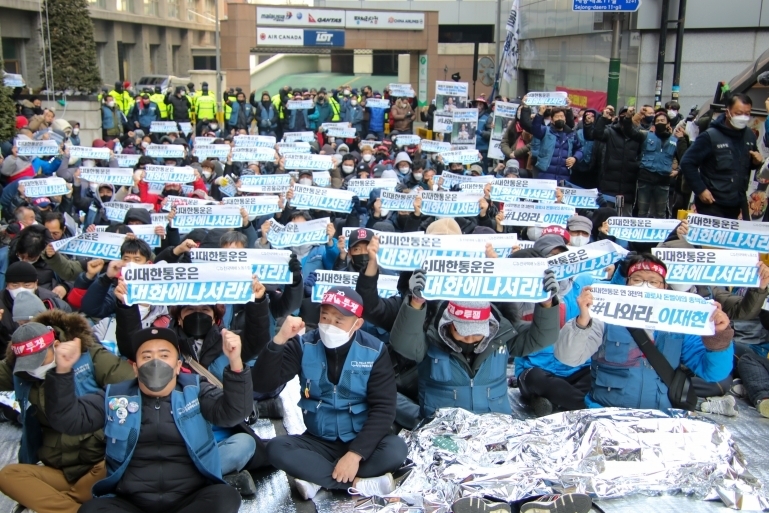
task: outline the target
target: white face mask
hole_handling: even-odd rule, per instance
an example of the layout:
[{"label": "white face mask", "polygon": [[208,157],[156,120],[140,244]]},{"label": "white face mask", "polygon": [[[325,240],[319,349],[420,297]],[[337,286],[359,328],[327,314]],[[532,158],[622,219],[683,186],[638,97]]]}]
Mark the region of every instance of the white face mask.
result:
[{"label": "white face mask", "polygon": [[113,101],[110,101],[106,102],[106,104],[109,108],[113,108],[115,106],[115,102]]},{"label": "white face mask", "polygon": [[422,173],[414,173],[413,176],[414,179],[418,181],[420,181],[422,179],[423,175]]},{"label": "white face mask", "polygon": [[576,235],[578,236],[571,236],[570,241],[570,245],[574,247],[581,247],[589,243],[589,237],[587,236],[582,236]]},{"label": "white face mask", "polygon": [[354,168],[354,166],[342,166],[342,171],[347,174],[349,174],[353,172]]},{"label": "white face mask", "polygon": [[73,128],[72,133],[73,135],[77,136],[79,133],[79,128]]},{"label": "white face mask", "polygon": [[678,112],[679,111],[673,110],[668,110],[667,113],[668,117],[671,119],[675,118],[677,116]]},{"label": "white face mask", "polygon": [[544,123],[547,127],[551,122],[551,120],[549,119],[545,119],[544,122]]},{"label": "white face mask", "polygon": [[398,169],[401,174],[406,174],[410,171],[410,167],[406,166],[404,167],[399,167]]},{"label": "white face mask", "polygon": [[324,346],[330,349],[337,348],[347,343],[350,339],[354,327],[348,332],[329,324],[324,324],[322,323],[318,325],[321,340]]},{"label": "white face mask", "polygon": [[527,235],[529,240],[534,241],[538,240],[539,239],[541,235],[542,229],[541,227],[529,227],[527,230]]},{"label": "white face mask", "polygon": [[150,143],[146,141],[142,141],[141,146],[142,148],[147,149],[150,144]]},{"label": "white face mask", "polygon": [[218,129],[218,124],[210,124],[209,127],[212,131],[214,131]]},{"label": "white face mask", "polygon": [[357,100],[351,100],[351,104],[352,106],[356,106],[358,104]]},{"label": "white face mask", "polygon": [[744,129],[748,124],[750,120],[750,115],[741,115],[739,116],[733,116],[730,118],[730,122],[734,128],[738,129]]},{"label": "white face mask", "polygon": [[212,172],[210,171],[205,171],[205,169],[202,173],[206,180],[210,179],[212,175]]},{"label": "white face mask", "polygon": [[364,154],[362,157],[363,161],[368,162],[369,162],[372,160],[373,156],[374,155],[368,154]]},{"label": "white face mask", "polygon": [[85,167],[94,167],[95,165],[95,161],[91,159],[84,159],[82,162],[82,166]]},{"label": "white face mask", "polygon": [[15,301],[15,300],[19,293],[26,291],[27,292],[34,294],[34,293],[36,289],[34,288],[29,289],[24,287],[20,287],[12,290],[11,289],[7,289],[12,299]]},{"label": "white face mask", "polygon": [[302,185],[311,186],[312,184],[312,179],[308,179],[305,178],[301,179],[300,178],[299,183]]},{"label": "white face mask", "polygon": [[183,96],[187,95],[186,94],[186,91],[182,90],[181,92],[180,90],[180,95]]},{"label": "white face mask", "polygon": [[692,287],[692,285],[688,284],[669,284],[669,286],[672,290],[682,292],[688,292]]},{"label": "white face mask", "polygon": [[55,358],[51,363],[43,365],[33,370],[27,372],[29,375],[40,380],[44,380],[47,372],[55,367],[56,363]]}]

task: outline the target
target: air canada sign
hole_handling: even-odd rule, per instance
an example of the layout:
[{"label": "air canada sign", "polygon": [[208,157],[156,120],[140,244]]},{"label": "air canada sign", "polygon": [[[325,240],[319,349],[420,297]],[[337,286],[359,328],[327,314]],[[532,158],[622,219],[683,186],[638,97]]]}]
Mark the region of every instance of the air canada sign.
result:
[{"label": "air canada sign", "polygon": [[259,46],[304,46],[304,31],[300,29],[268,28],[257,28],[258,37],[257,44]]}]

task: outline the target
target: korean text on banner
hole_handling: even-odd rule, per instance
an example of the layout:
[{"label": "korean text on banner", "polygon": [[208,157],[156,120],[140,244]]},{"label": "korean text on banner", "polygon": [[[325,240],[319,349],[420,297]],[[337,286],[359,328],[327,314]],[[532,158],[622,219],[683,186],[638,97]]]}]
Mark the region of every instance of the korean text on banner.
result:
[{"label": "korean text on banner", "polygon": [[[355,289],[359,273],[354,272],[317,270],[316,273],[316,281],[312,291],[312,302],[320,303],[324,294],[332,287],[346,286]],[[397,287],[398,280],[398,276],[380,274],[377,281],[378,295],[383,298],[387,298],[395,296],[399,294]]]},{"label": "korean text on banner", "polygon": [[138,154],[130,155],[132,154],[120,154],[115,156],[116,161],[117,160],[119,168],[133,168],[138,162],[142,155]]},{"label": "korean text on banner", "polygon": [[418,135],[410,134],[399,134],[394,136],[395,141],[398,146],[411,146],[420,144],[421,139]]},{"label": "korean text on banner", "polygon": [[311,142],[315,140],[315,134],[312,132],[307,131],[303,132],[292,132],[284,133],[283,137],[283,141],[288,142]]},{"label": "korean text on banner", "polygon": [[206,206],[180,206],[176,207],[176,214],[171,223],[172,228],[204,228],[208,229],[221,228],[239,228],[243,226],[243,219],[240,214],[240,207],[233,205],[208,205]]},{"label": "korean text on banner", "polygon": [[286,154],[284,166],[286,170],[328,170],[334,167],[332,156],[328,155],[315,155],[302,153],[300,154],[295,154]]},{"label": "korean text on banner", "polygon": [[65,195],[69,193],[69,189],[66,182],[63,178],[55,177],[50,177],[41,179],[23,180],[18,183],[24,188],[23,195],[29,198],[47,197]]},{"label": "korean text on banner", "polygon": [[17,155],[22,156],[54,156],[59,155],[60,151],[58,144],[55,140],[33,141],[24,141],[16,140],[15,144],[17,148]]},{"label": "korean text on banner", "polygon": [[215,203],[211,200],[208,200],[195,197],[167,196],[162,203],[162,210],[169,211],[173,208],[181,206],[202,206]]},{"label": "korean text on banner", "polygon": [[295,110],[310,109],[314,108],[314,104],[313,100],[289,100],[287,103],[287,110]]},{"label": "korean text on banner", "polygon": [[665,281],[670,284],[679,284],[717,286],[730,287],[758,287],[760,283],[760,277],[758,271],[759,253],[752,251],[693,249],[653,248],[652,253],[666,264],[668,272]]},{"label": "korean text on banner", "polygon": [[[366,229],[358,227],[342,227],[342,234],[345,238],[345,248],[349,250],[349,240],[351,235],[353,231],[368,230],[374,233],[375,236],[393,232],[383,232],[375,230],[370,228]],[[409,232],[401,233],[401,235],[411,236],[412,235],[423,235],[425,231],[417,231],[413,232]]]},{"label": "korean text on banner", "polygon": [[278,174],[276,175],[241,175],[240,180],[240,184],[239,191],[249,193],[282,193],[287,191],[291,185],[291,177],[287,174]]},{"label": "korean text on banner", "polygon": [[546,106],[565,107],[568,103],[568,94],[564,91],[554,91],[550,92],[528,92],[524,98],[526,106]]},{"label": "korean text on banner", "polygon": [[392,83],[387,86],[390,92],[390,98],[397,98],[402,97],[413,98],[415,95],[413,88],[410,84],[402,84]]},{"label": "korean text on banner", "polygon": [[611,217],[607,220],[610,228],[609,235],[613,236],[618,239],[633,242],[640,242],[657,243],[664,242],[670,234],[681,222],[675,219],[655,219],[637,218]]},{"label": "korean text on banner", "polygon": [[55,250],[64,254],[89,258],[99,258],[107,260],[118,260],[121,258],[120,249],[125,239],[125,235],[121,234],[92,232],[93,233],[84,233],[76,237],[65,239],[52,243]]},{"label": "korean text on banner", "polygon": [[442,153],[451,151],[451,143],[449,142],[435,141],[426,139],[422,139],[420,143],[421,151],[428,153]]},{"label": "korean text on banner", "polygon": [[354,193],[356,195],[363,201],[367,201],[371,191],[378,188],[384,191],[395,191],[398,184],[397,178],[381,178],[377,179],[352,179],[347,182],[347,190]]},{"label": "korean text on banner", "polygon": [[356,130],[354,128],[346,127],[330,127],[326,129],[326,134],[328,137],[343,138],[355,138],[357,134]]},{"label": "korean text on banner", "polygon": [[697,214],[688,214],[689,227],[686,239],[690,244],[708,246],[720,248],[756,251],[763,253],[769,252],[769,224],[760,222],[741,221],[725,219]]},{"label": "korean text on banner", "polygon": [[381,201],[381,209],[391,211],[414,212],[414,200],[417,196],[414,194],[399,193],[385,190],[383,190],[380,197]]},{"label": "korean text on banner", "polygon": [[[548,267],[546,260],[540,258],[524,259],[452,258],[426,258],[422,266],[426,274],[426,282],[422,295],[429,300],[453,300],[511,302],[541,302],[549,299],[550,295],[543,287],[544,272]],[[454,314],[463,317],[459,312]]]},{"label": "korean text on banner", "polygon": [[328,240],[327,228],[331,218],[323,218],[301,223],[289,223],[285,226],[270,218],[270,226],[267,236],[267,240],[273,248],[280,249],[311,244],[315,245],[320,244],[326,244]]},{"label": "korean text on banner", "polygon": [[467,193],[422,191],[420,194],[422,198],[422,205],[421,210],[423,215],[439,217],[470,217],[480,215],[480,209],[479,200],[484,196]]},{"label": "korean text on banner", "polygon": [[436,87],[435,91],[436,97],[436,112],[443,112],[448,113],[458,108],[462,108],[466,107],[468,95],[468,83],[453,82],[445,81],[436,81]]},{"label": "korean text on banner", "polygon": [[161,243],[161,236],[156,233],[156,226],[152,224],[146,225],[130,225],[131,230],[137,238],[144,241],[152,248],[160,247]]},{"label": "korean text on banner", "polygon": [[[449,133],[452,131],[453,117],[451,112],[437,112],[437,110],[434,114],[433,131],[435,133]],[[449,144],[448,148],[450,151],[450,143],[446,143]]]},{"label": "korean text on banner", "polygon": [[150,125],[150,133],[165,133],[178,132],[179,128],[176,122],[172,121],[152,121]]},{"label": "korean text on banner", "polygon": [[602,277],[606,268],[626,256],[628,251],[616,244],[608,240],[602,240],[547,258],[548,263],[559,281],[582,274],[601,271]]},{"label": "korean text on banner", "polygon": [[560,188],[562,195],[562,203],[580,209],[598,209],[599,207],[597,200],[599,194],[597,189],[586,189],[564,188]]},{"label": "korean text on banner", "polygon": [[232,162],[274,162],[276,158],[276,153],[272,148],[256,147],[236,147],[232,149]]},{"label": "korean text on banner", "polygon": [[390,110],[390,102],[388,99],[384,99],[368,98],[365,105],[368,108],[377,108]]},{"label": "korean text on banner", "polygon": [[109,160],[111,151],[109,148],[105,147],[100,148],[77,146],[73,146],[69,148],[70,158],[102,160]]},{"label": "korean text on banner", "polygon": [[[448,171],[444,171],[441,175],[438,176],[439,184],[445,189],[449,189],[457,185],[464,183],[472,182],[486,184],[494,181],[494,175],[471,176],[452,173]],[[477,158],[477,152],[474,152],[476,156]],[[449,153],[455,153],[454,151]]]},{"label": "korean text on banner", "polygon": [[516,233],[509,233],[503,234],[463,235],[455,236],[460,243],[468,242],[473,243],[491,244],[498,258],[508,258],[512,253],[513,246],[521,246],[524,241],[518,241]]},{"label": "korean text on banner", "polygon": [[196,180],[194,168],[189,167],[182,167],[153,165],[146,165],[143,180],[149,183],[181,183],[183,184],[192,183]]},{"label": "korean text on banner", "polygon": [[501,224],[504,226],[539,226],[558,225],[564,227],[566,226],[569,218],[575,214],[575,208],[567,205],[549,203],[505,202],[503,210],[504,218]]},{"label": "korean text on banner", "polygon": [[493,115],[493,119],[489,150],[488,154],[489,158],[498,159],[502,160],[507,158],[501,150],[501,143],[507,130],[508,124],[516,122],[516,115],[519,105],[517,104],[505,102],[496,102]]},{"label": "korean text on banner", "polygon": [[230,154],[231,149],[228,144],[212,144],[208,145],[200,145],[195,147],[193,151],[196,157],[201,161],[202,161],[208,158],[216,158],[223,161],[227,159]]},{"label": "korean text on banner", "polygon": [[[453,163],[460,163],[464,165],[472,164],[480,161],[481,157],[477,150],[457,150],[455,151],[444,152],[439,154],[443,159],[444,163],[448,164]],[[488,178],[493,178],[490,174]]]},{"label": "korean text on banner", "polygon": [[451,144],[453,148],[474,148],[476,143],[476,133],[478,129],[478,111],[474,108],[469,109],[453,109],[452,134]]},{"label": "korean text on banner", "polygon": [[424,260],[430,257],[464,258],[479,258],[485,256],[485,244],[481,242],[461,242],[456,236],[440,235],[429,235],[381,234],[379,250],[377,256],[377,261],[382,268],[399,271],[415,270],[421,267]]},{"label": "korean text on banner", "polygon": [[[213,144],[216,139],[216,137],[201,136],[195,136],[193,140],[194,142],[194,146]],[[236,138],[238,137],[237,135]]]},{"label": "korean text on banner", "polygon": [[352,209],[352,199],[354,194],[349,191],[299,185],[293,185],[294,196],[290,201],[291,207],[301,210],[313,209],[344,213],[350,213]]},{"label": "korean text on banner", "polygon": [[177,144],[150,144],[146,150],[146,155],[153,158],[178,159],[184,158],[185,152],[185,147]]},{"label": "korean text on banner", "polygon": [[246,264],[252,265],[252,273],[256,274],[262,284],[292,284],[293,278],[288,266],[291,251],[250,249],[200,249],[196,248],[189,252],[191,263],[213,263]]},{"label": "korean text on banner", "polygon": [[276,139],[274,136],[262,135],[238,135],[234,137],[235,148],[268,148],[272,149],[276,144]]},{"label": "korean text on banner", "polygon": [[181,264],[158,263],[153,265],[129,265],[123,268],[122,275],[127,287],[126,304],[177,305],[243,304],[253,300],[252,283],[252,266],[248,264],[201,263]]},{"label": "korean text on banner", "polygon": [[554,202],[556,198],[557,181],[544,179],[497,179],[492,182],[491,197],[492,201],[503,202],[515,202],[523,199],[528,200],[536,200],[544,202]]},{"label": "korean text on banner", "polygon": [[615,285],[593,285],[591,289],[593,297],[593,304],[591,308],[591,316],[608,324],[659,331],[705,336],[709,336],[715,333],[714,323],[710,319],[716,308],[714,303],[696,294],[667,290]]},{"label": "korean text on banner", "polygon": [[112,201],[104,204],[105,214],[108,220],[119,223],[124,223],[127,212],[133,208],[142,208],[149,211],[154,211],[154,205],[146,203],[142,203],[112,202]]},{"label": "korean text on banner", "polygon": [[106,167],[80,167],[80,179],[99,184],[105,183],[117,186],[134,186],[133,177],[134,173],[133,169],[114,168]]},{"label": "korean text on banner", "polygon": [[[157,182],[153,182],[148,184],[149,185],[148,189],[149,193],[158,195],[162,194],[166,184]],[[189,195],[194,191],[194,187],[192,185],[182,184],[181,187],[181,193],[184,195]],[[190,198],[198,200],[200,198]],[[220,191],[223,189],[220,187]],[[205,199],[201,201],[206,201]]]},{"label": "korean text on banner", "polygon": [[234,196],[232,197],[223,198],[223,205],[234,205],[245,208],[248,213],[250,221],[264,215],[276,213],[282,210],[279,205],[279,196]]},{"label": "korean text on banner", "polygon": [[329,171],[312,171],[313,180],[313,184],[319,187],[329,187],[331,184],[331,177]]}]

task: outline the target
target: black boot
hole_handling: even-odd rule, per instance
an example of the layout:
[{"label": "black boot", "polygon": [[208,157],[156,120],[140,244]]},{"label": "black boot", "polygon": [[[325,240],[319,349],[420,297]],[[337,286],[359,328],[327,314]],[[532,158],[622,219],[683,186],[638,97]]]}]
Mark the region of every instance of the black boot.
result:
[{"label": "black boot", "polygon": [[282,419],[284,415],[284,410],[281,399],[277,397],[256,402],[257,418],[278,419]]},{"label": "black boot", "polygon": [[237,473],[229,474],[223,477],[224,481],[229,485],[237,490],[244,497],[254,496],[256,493],[256,486],[249,472],[244,470]]}]

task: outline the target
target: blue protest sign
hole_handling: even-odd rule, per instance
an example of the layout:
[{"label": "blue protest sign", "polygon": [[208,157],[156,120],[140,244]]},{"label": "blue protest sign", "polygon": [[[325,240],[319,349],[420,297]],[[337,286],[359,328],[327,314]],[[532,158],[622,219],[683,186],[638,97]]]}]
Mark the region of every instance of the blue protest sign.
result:
[{"label": "blue protest sign", "polygon": [[556,255],[547,259],[548,264],[559,281],[581,274],[597,272],[604,277],[606,268],[624,257],[629,252],[620,246],[608,240],[604,240],[592,243],[580,248],[575,248],[567,252]]},{"label": "blue protest sign", "polygon": [[381,210],[394,211],[414,212],[414,200],[417,196],[413,194],[396,193],[391,191],[383,190],[380,197],[381,201]]},{"label": "blue protest sign", "polygon": [[609,235],[613,236],[618,239],[633,242],[638,242],[657,243],[664,242],[670,234],[681,222],[675,219],[650,219],[640,218],[610,217],[607,221],[610,228]]},{"label": "blue protest sign", "polygon": [[204,228],[208,229],[221,228],[239,228],[243,226],[243,219],[240,213],[240,208],[235,205],[205,205],[203,206],[180,206],[176,207],[176,213],[171,223],[172,228]]},{"label": "blue protest sign", "polygon": [[557,181],[553,180],[536,179],[497,179],[492,182],[491,195],[492,201],[503,202],[514,202],[522,200],[535,200],[543,202],[554,202],[556,198]]},{"label": "blue protest sign", "polygon": [[267,239],[273,248],[279,249],[310,244],[324,244],[328,242],[328,235],[327,231],[330,218],[322,218],[302,223],[289,223],[285,226],[270,218],[270,228],[267,234]]},{"label": "blue protest sign", "polygon": [[463,242],[454,236],[442,235],[428,235],[380,234],[380,244],[377,256],[377,261],[382,268],[398,271],[414,270],[420,268],[424,260],[431,257],[472,258],[485,256],[485,244],[480,242]]},{"label": "blue protest sign", "polygon": [[760,283],[760,277],[758,271],[759,253],[750,251],[699,249],[652,248],[652,252],[666,264],[667,268],[666,282],[670,284],[680,284],[731,287],[758,287]]},{"label": "blue protest sign", "polygon": [[688,214],[689,227],[686,239],[690,244],[708,246],[720,248],[756,251],[763,253],[769,252],[769,224],[765,223],[725,219],[697,214]]},{"label": "blue protest sign", "polygon": [[422,198],[422,203],[421,210],[423,215],[439,217],[469,217],[478,216],[480,212],[479,200],[484,196],[467,193],[422,191],[420,194]]},{"label": "blue protest sign", "polygon": [[352,201],[353,193],[349,191],[309,186],[293,185],[293,196],[290,201],[290,205],[295,208],[301,210],[315,209],[334,212],[347,213],[351,212],[352,208]]}]

